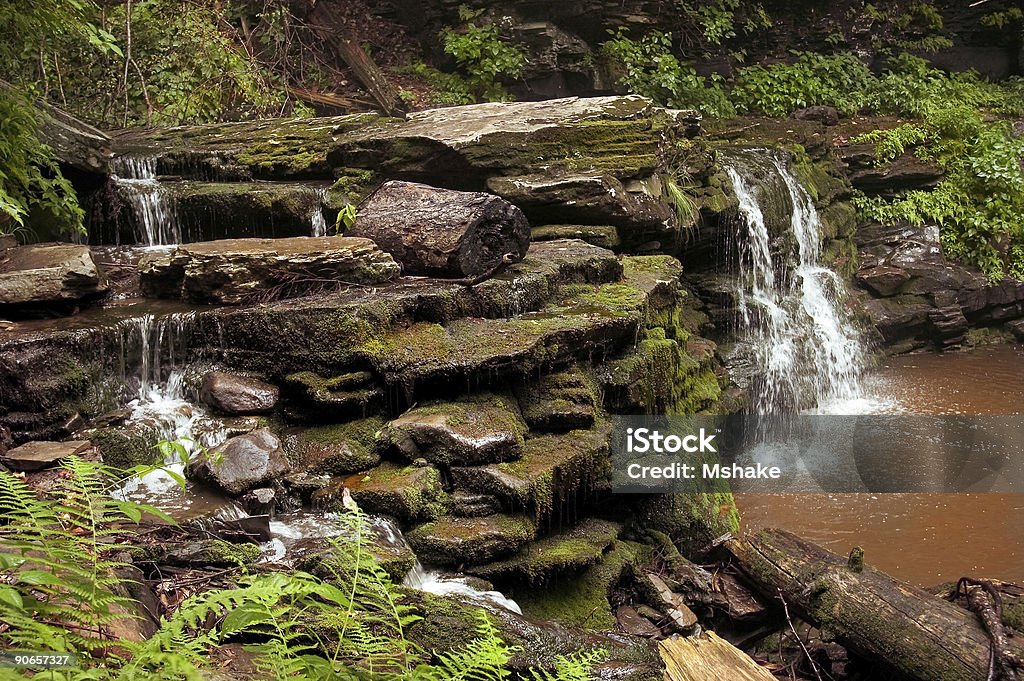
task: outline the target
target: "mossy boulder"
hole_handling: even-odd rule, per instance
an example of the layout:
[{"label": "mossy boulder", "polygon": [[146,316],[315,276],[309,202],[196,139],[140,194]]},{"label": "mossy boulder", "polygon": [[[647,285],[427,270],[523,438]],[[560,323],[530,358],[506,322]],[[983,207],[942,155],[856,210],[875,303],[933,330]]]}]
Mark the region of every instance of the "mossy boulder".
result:
[{"label": "mossy boulder", "polygon": [[379,464],[380,457],[374,445],[376,434],[384,425],[384,421],[378,418],[369,418],[341,424],[300,428],[283,435],[284,449],[294,469],[334,475],[343,475],[367,470]]},{"label": "mossy boulder", "polygon": [[377,441],[382,449],[396,452],[409,460],[423,458],[433,463],[445,465],[471,465],[500,462],[517,459],[521,453],[527,428],[519,412],[519,406],[512,397],[483,393],[462,400],[448,401],[416,407],[390,422],[381,431]]},{"label": "mossy boulder", "polygon": [[366,513],[389,516],[405,522],[435,518],[443,510],[446,496],[442,489],[440,472],[432,466],[404,466],[391,463],[384,463],[372,469],[342,478],[335,478],[329,486],[313,494],[312,501],[316,507],[329,510],[341,508],[343,488],[348,488],[354,500]]},{"label": "mossy boulder", "polygon": [[384,392],[372,373],[364,371],[346,372],[336,376],[324,377],[312,371],[301,371],[286,376],[284,382],[288,398],[288,415],[299,420],[326,422],[338,422],[369,413],[380,405],[384,398]]},{"label": "mossy boulder", "polygon": [[609,225],[603,225],[550,224],[533,227],[531,231],[531,241],[535,243],[561,239],[579,239],[595,246],[612,250],[616,250],[622,245],[616,227]]},{"label": "mossy boulder", "polygon": [[99,428],[88,433],[87,437],[99,451],[104,464],[115,468],[126,469],[138,466],[159,463],[161,456],[155,445],[163,438],[160,429],[138,422]]},{"label": "mossy boulder", "polygon": [[485,563],[516,553],[535,537],[536,527],[532,518],[520,515],[495,515],[481,518],[444,517],[436,521],[421,525],[405,535],[419,558],[426,564],[447,566],[474,565]]},{"label": "mossy boulder", "polygon": [[579,574],[567,576],[553,581],[542,588],[527,586],[510,589],[508,594],[516,599],[526,615],[543,620],[549,620],[597,631],[609,631],[614,629],[616,622],[609,599],[612,592],[628,575],[632,566],[642,560],[646,548],[634,542],[617,541],[598,563]]},{"label": "mossy boulder", "polygon": [[633,505],[636,515],[635,521],[638,527],[663,533],[668,536],[683,555],[696,555],[706,550],[717,540],[724,536],[738,534],[740,527],[740,518],[732,495],[724,483],[719,489],[696,493],[682,493],[645,497]]},{"label": "mossy boulder", "polygon": [[610,521],[588,518],[571,528],[531,543],[516,555],[500,561],[466,569],[468,573],[481,577],[499,585],[513,583],[544,584],[557,577],[565,578],[601,561],[605,551],[618,537],[620,526]]}]

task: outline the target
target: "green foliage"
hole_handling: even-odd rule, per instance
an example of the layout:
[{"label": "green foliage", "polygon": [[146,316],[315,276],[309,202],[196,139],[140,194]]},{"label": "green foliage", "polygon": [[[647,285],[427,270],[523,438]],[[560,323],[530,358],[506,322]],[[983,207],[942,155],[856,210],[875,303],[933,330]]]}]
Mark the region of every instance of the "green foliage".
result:
[{"label": "green foliage", "polygon": [[852,54],[825,55],[800,51],[793,63],[782,63],[769,66],[756,65],[743,68],[738,72],[731,95],[738,111],[742,113],[755,113],[776,117],[786,117],[796,109],[814,105],[829,105],[848,115],[856,112],[863,107],[873,77],[868,68]]},{"label": "green foliage", "polygon": [[709,47],[721,45],[725,41],[741,34],[746,35],[772,25],[772,21],[760,3],[737,0],[713,0],[709,2],[689,0],[673,0],[674,22],[687,45],[698,47]]},{"label": "green foliage", "polygon": [[62,174],[51,150],[38,139],[36,113],[29,101],[10,88],[0,86],[0,118],[3,134],[0,138],[0,234],[12,233],[25,229],[26,219],[31,212],[37,212],[65,233],[83,232],[83,214],[72,186]]},{"label": "green foliage", "polygon": [[354,225],[357,214],[356,206],[352,204],[348,204],[339,211],[335,221],[335,232],[340,235],[345,232]]},{"label": "green foliage", "polygon": [[461,6],[459,12],[463,24],[459,29],[444,28],[440,35],[445,53],[455,58],[459,66],[466,72],[470,86],[475,96],[486,101],[502,101],[508,96],[498,81],[500,77],[516,78],[521,75],[526,59],[522,50],[509,44],[501,35],[498,27],[494,23],[478,21],[483,12],[471,10],[465,6]]},{"label": "green foliage", "polygon": [[851,138],[851,142],[857,144],[873,143],[877,145],[875,155],[879,164],[883,164],[902,156],[907,150],[931,140],[933,135],[932,131],[922,125],[914,124],[905,124],[890,129],[876,130]]},{"label": "green foliage", "polygon": [[[501,681],[510,677],[507,665],[514,650],[504,643],[486,611],[480,610],[476,638],[446,653],[430,655],[408,640],[405,630],[419,618],[369,551],[370,526],[358,511],[341,516],[326,580],[301,572],[238,573],[232,588],[203,591],[184,601],[147,641],[137,642],[111,637],[109,626],[132,616],[134,601],[125,595],[125,538],[145,514],[171,521],[155,509],[111,497],[121,473],[71,457],[47,499],[39,498],[19,476],[0,470],[0,622],[0,649],[46,650],[77,654],[81,667],[49,671],[45,677],[56,681],[201,681],[213,667],[211,649],[228,642],[243,641],[262,678],[343,681],[362,678],[390,681]],[[585,681],[604,654],[603,650],[557,658],[554,672],[532,671],[536,681]],[[181,454],[174,443],[160,443],[165,455]]]},{"label": "green foliage", "polygon": [[455,106],[472,104],[476,102],[472,85],[464,78],[458,74],[444,72],[429,66],[421,62],[415,62],[404,67],[400,71],[415,76],[420,79],[430,88],[429,103],[436,106]]},{"label": "green foliage", "polygon": [[994,12],[984,15],[981,19],[980,24],[986,27],[1001,30],[1018,26],[1024,22],[1024,11],[1020,8],[1013,7],[1003,11]]},{"label": "green foliage", "polygon": [[637,41],[628,37],[624,29],[620,29],[601,47],[604,54],[623,69],[623,74],[619,81],[633,92],[650,98],[661,105],[677,108],[697,108],[707,115],[719,117],[734,115],[734,110],[723,89],[720,77],[706,78],[698,75],[692,66],[681,61],[672,53],[672,34],[654,31]]}]

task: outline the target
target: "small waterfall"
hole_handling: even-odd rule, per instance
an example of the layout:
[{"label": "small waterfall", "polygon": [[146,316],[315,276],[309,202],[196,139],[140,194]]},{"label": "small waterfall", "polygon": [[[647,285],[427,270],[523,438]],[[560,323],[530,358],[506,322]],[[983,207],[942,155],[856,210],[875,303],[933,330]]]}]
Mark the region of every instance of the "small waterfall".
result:
[{"label": "small waterfall", "polygon": [[328,232],[328,226],[323,213],[323,208],[326,200],[327,192],[326,188],[322,187],[315,188],[316,199],[315,204],[311,211],[310,217],[311,225],[311,235],[315,237],[320,237],[327,236]]},{"label": "small waterfall", "polygon": [[[840,276],[820,263],[821,220],[811,198],[790,171],[781,153],[758,149],[736,157],[726,170],[738,199],[741,219],[737,227],[738,265],[737,307],[740,336],[750,345],[755,365],[754,408],[758,413],[772,413],[794,408],[805,409],[854,397],[859,391],[859,379],[864,367],[864,350],[856,331],[843,308],[848,293]],[[786,233],[773,237],[764,207],[764,201],[776,201],[790,209],[788,224],[779,225]]]},{"label": "small waterfall", "polygon": [[172,202],[165,187],[157,180],[157,160],[153,157],[127,157],[115,158],[112,164],[114,181],[129,204],[135,217],[137,242],[149,246],[179,244],[181,236]]},{"label": "small waterfall", "polygon": [[472,586],[465,578],[456,576],[443,576],[434,570],[426,570],[422,564],[418,561],[403,580],[403,585],[417,590],[440,595],[454,595],[494,607],[500,607],[522,615],[522,610],[516,602],[497,591],[485,591]]}]

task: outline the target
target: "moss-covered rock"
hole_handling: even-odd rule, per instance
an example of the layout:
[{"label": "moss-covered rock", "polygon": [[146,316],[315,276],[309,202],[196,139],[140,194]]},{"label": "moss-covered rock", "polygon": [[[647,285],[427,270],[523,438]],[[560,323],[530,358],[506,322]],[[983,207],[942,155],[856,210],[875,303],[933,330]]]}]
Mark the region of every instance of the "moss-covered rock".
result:
[{"label": "moss-covered rock", "polygon": [[600,398],[596,382],[589,374],[578,368],[543,375],[538,379],[527,378],[516,384],[515,391],[525,420],[532,430],[542,432],[563,432],[569,430],[588,429],[593,425],[596,414],[600,408]]},{"label": "moss-covered rock", "polygon": [[160,452],[155,447],[162,438],[158,428],[138,422],[100,428],[88,433],[88,438],[99,451],[104,464],[115,468],[126,469],[137,466],[154,464],[160,462],[161,458]]},{"label": "moss-covered rock", "polygon": [[441,402],[416,407],[390,422],[381,430],[378,441],[382,449],[396,452],[409,460],[421,458],[440,465],[473,465],[514,460],[520,456],[527,427],[520,414],[518,405],[512,397],[481,392],[465,399]]},{"label": "moss-covered rock", "polygon": [[645,550],[642,545],[624,541],[617,541],[600,562],[581,573],[556,580],[542,588],[526,587],[511,589],[509,594],[517,600],[526,615],[544,620],[551,620],[597,631],[608,631],[614,628],[616,622],[609,599],[610,594],[626,575],[630,567],[640,560]]},{"label": "moss-covered rock", "polygon": [[552,224],[533,227],[531,231],[531,241],[535,243],[539,242],[563,239],[578,239],[596,246],[616,251],[622,244],[615,226]]},{"label": "moss-covered rock", "polygon": [[288,398],[288,416],[301,420],[323,422],[336,422],[367,415],[380,406],[384,398],[384,391],[372,373],[363,371],[349,372],[325,378],[311,371],[302,371],[287,375],[284,382]]},{"label": "moss-covered rock", "polygon": [[443,509],[446,496],[441,486],[440,472],[432,466],[403,466],[390,463],[384,463],[368,471],[341,478],[335,478],[330,485],[312,495],[313,504],[322,509],[341,510],[343,489],[348,488],[354,501],[367,513],[388,516],[404,521],[426,520],[436,517]]},{"label": "moss-covered rock", "polygon": [[384,421],[378,418],[368,418],[342,424],[301,428],[283,435],[284,450],[292,464],[292,470],[342,475],[370,469],[380,463],[380,457],[375,447],[376,435],[384,425]]},{"label": "moss-covered rock", "polygon": [[468,568],[468,572],[500,585],[512,583],[543,584],[556,578],[565,578],[601,561],[605,551],[617,538],[620,528],[618,524],[603,520],[588,518],[572,528],[552,535],[531,543],[517,554],[509,558],[489,564]]},{"label": "moss-covered rock", "polygon": [[739,514],[727,485],[721,484],[718,490],[696,493],[680,493],[647,497],[634,505],[636,516],[635,521],[638,527],[661,532],[670,537],[683,555],[694,555],[706,549],[716,540],[726,535],[739,533],[740,524]]},{"label": "moss-covered rock", "polygon": [[445,517],[433,522],[422,525],[407,533],[406,537],[421,561],[427,564],[452,566],[481,564],[516,553],[535,537],[536,529],[533,519],[526,516],[495,515],[482,518]]}]

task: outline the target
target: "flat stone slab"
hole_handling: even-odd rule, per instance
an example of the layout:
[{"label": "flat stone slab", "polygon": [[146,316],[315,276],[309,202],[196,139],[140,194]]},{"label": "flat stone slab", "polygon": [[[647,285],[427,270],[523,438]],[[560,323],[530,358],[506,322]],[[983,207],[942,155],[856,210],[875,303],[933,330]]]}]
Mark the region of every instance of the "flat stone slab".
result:
[{"label": "flat stone slab", "polygon": [[43,441],[32,441],[7,451],[4,455],[0,456],[0,462],[15,471],[29,472],[43,469],[55,465],[64,459],[92,447],[91,442],[78,440],[61,442]]},{"label": "flat stone slab", "polygon": [[104,277],[87,246],[70,244],[20,246],[0,251],[0,304],[19,305],[71,302],[98,295],[107,291],[108,287]]},{"label": "flat stone slab", "polygon": [[239,304],[249,301],[257,303],[262,295],[270,299],[292,297],[337,284],[379,284],[395,278],[400,274],[400,265],[368,239],[349,237],[295,237],[282,239],[232,239],[183,245],[168,254],[160,254],[141,260],[139,266],[140,282],[143,292],[154,297],[180,297],[199,303]]}]

